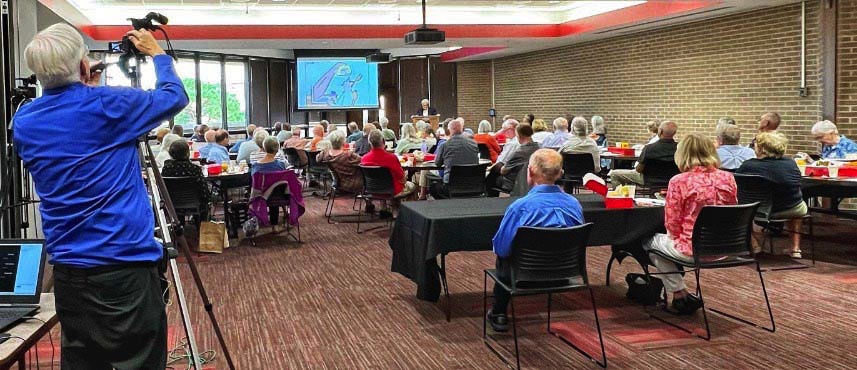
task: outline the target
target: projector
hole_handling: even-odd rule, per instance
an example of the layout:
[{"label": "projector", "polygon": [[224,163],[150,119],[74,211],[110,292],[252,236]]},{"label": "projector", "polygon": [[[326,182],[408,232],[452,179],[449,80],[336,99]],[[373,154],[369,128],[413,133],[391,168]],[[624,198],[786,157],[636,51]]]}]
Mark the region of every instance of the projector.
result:
[{"label": "projector", "polygon": [[430,28],[420,28],[407,33],[404,37],[405,44],[410,45],[418,45],[437,44],[445,41],[445,32],[441,30]]},{"label": "projector", "polygon": [[376,52],[377,53],[373,53],[366,56],[366,63],[387,63],[391,61],[392,61],[391,55],[390,53],[386,53]]}]

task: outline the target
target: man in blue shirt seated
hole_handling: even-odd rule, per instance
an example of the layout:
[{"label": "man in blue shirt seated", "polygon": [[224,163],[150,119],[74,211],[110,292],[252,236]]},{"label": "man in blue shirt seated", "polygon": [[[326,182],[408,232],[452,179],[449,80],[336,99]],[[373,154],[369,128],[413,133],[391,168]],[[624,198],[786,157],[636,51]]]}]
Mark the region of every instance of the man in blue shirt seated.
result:
[{"label": "man in blue shirt seated", "polygon": [[[121,87],[96,87],[101,74],[91,72],[85,44],[77,30],[67,24],[56,24],[38,33],[27,46],[24,54],[28,67],[34,72],[43,88],[43,95],[20,108],[14,117],[14,145],[31,175],[39,198],[43,230],[54,275],[56,309],[62,331],[61,363],[64,369],[162,369],[166,367],[167,325],[161,273],[157,266],[163,255],[163,247],[154,239],[154,217],[143,179],[136,141],[163,122],[171,119],[188,104],[188,97],[170,58],[147,31],[131,31],[126,34],[140,52],[151,57],[157,79],[155,90],[148,91]],[[83,133],[74,140],[67,140],[74,133]]]},{"label": "man in blue shirt seated", "polygon": [[225,146],[229,140],[229,132],[223,129],[215,131],[215,141],[206,146],[210,148],[205,158],[210,163],[220,164],[226,162],[228,163],[230,159],[229,154]]},{"label": "man in blue shirt seated", "polygon": [[[507,209],[498,231],[493,239],[493,251],[497,255],[496,267],[499,278],[510,284],[511,274],[508,258],[512,255],[511,246],[518,228],[523,226],[560,228],[580,225],[584,223],[581,205],[577,199],[566,193],[554,183],[562,176],[562,157],[557,151],[550,149],[541,149],[532,154],[528,166],[527,181],[532,188],[527,195],[513,202]],[[487,319],[493,329],[499,333],[508,330],[507,306],[510,298],[510,294],[495,284],[494,293],[494,305],[487,315]]]},{"label": "man in blue shirt seated", "polygon": [[249,124],[246,128],[246,137],[235,142],[229,150],[230,153],[238,153],[242,143],[253,140],[253,134],[257,126],[253,124]]}]

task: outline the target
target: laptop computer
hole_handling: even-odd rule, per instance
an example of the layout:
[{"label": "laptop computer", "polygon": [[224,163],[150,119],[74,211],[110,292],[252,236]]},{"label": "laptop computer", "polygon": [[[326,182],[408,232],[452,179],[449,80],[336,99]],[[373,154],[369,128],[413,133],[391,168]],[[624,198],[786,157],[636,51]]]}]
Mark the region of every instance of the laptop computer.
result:
[{"label": "laptop computer", "polygon": [[4,331],[12,324],[24,317],[33,314],[39,307],[44,267],[46,257],[44,240],[0,239],[0,332]]}]

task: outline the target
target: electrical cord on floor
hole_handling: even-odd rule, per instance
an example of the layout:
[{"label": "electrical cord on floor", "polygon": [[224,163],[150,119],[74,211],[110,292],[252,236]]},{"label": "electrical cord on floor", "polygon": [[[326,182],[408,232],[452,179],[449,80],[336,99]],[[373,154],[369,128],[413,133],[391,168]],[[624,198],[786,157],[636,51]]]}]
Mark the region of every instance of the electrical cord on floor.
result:
[{"label": "electrical cord on floor", "polygon": [[[54,366],[55,358],[55,350],[54,343],[52,337],[52,333],[49,329],[48,333],[49,337],[49,341],[51,349],[51,370],[53,370]],[[32,316],[28,316],[26,317],[22,317],[22,319],[27,320],[34,320],[39,321],[47,325],[46,321],[40,318]],[[39,365],[37,361],[37,369],[39,369]],[[38,362],[38,351],[36,355]],[[37,346],[39,344],[36,344],[36,348]]]},{"label": "electrical cord on floor", "polygon": [[[193,359],[190,351],[190,347],[187,342],[187,338],[183,337],[179,342],[176,347],[168,352],[167,365],[180,361],[187,360],[188,364],[186,369],[191,369],[193,365]],[[215,360],[217,354],[213,349],[199,353],[200,362],[200,366],[211,363]]]}]

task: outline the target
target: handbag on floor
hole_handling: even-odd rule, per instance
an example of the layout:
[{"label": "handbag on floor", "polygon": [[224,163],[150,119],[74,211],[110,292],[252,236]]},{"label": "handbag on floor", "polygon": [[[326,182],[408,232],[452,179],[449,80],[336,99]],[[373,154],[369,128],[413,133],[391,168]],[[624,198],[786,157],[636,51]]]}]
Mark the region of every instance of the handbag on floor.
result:
[{"label": "handbag on floor", "polygon": [[663,284],[662,280],[656,277],[650,277],[651,281],[651,286],[646,279],[646,275],[637,273],[628,273],[625,279],[628,286],[628,290],[626,297],[636,302],[647,306],[656,304],[656,303],[665,299],[665,297],[662,298]]}]

